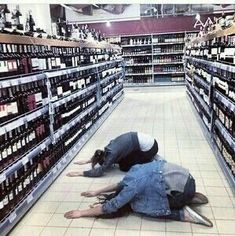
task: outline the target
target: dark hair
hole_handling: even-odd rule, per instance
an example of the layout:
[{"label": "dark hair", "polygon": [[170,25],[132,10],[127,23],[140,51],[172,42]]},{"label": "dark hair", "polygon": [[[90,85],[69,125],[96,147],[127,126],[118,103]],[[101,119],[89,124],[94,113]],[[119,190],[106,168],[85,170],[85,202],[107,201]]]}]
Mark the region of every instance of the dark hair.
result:
[{"label": "dark hair", "polygon": [[[131,207],[129,203],[126,204],[120,208],[115,212],[111,213],[106,213],[98,216],[98,218],[102,218],[107,219],[121,217],[127,215],[132,211]],[[116,192],[109,194],[103,194],[100,196],[98,198],[100,204],[103,204],[108,201],[115,197],[121,192],[122,188],[119,188]]]},{"label": "dark hair", "polygon": [[102,150],[98,150],[100,149],[96,150],[92,158],[91,159],[92,167],[93,169],[96,164],[102,165],[104,161],[105,156],[105,152]]}]

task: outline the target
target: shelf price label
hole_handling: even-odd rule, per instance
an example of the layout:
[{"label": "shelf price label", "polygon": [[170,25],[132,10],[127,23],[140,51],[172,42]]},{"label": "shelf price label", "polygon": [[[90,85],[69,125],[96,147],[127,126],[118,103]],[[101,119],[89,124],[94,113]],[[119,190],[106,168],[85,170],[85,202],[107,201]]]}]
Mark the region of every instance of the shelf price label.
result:
[{"label": "shelf price label", "polygon": [[15,219],[16,217],[17,216],[15,212],[13,212],[13,213],[9,215],[9,220],[11,224]]},{"label": "shelf price label", "polygon": [[31,193],[27,198],[27,204],[29,204],[33,199],[33,197]]},{"label": "shelf price label", "polygon": [[3,172],[0,176],[0,183],[1,183],[6,180],[6,174],[4,173]]},{"label": "shelf price label", "polygon": [[22,159],[21,163],[22,161],[22,165],[26,165],[24,164],[28,163],[29,159],[28,160],[28,156],[26,156],[23,158]]}]

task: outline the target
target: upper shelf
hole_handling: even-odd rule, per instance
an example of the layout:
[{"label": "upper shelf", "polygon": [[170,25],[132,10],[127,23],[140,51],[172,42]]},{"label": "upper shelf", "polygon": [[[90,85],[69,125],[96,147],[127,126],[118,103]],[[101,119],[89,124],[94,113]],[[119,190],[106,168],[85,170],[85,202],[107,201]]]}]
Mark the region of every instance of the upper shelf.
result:
[{"label": "upper shelf", "polygon": [[8,34],[4,34],[0,33],[0,41],[1,43],[18,44],[28,44],[41,45],[45,45],[61,47],[74,47],[89,48],[106,49],[121,50],[121,49],[118,45],[110,44],[104,41],[100,42],[94,41],[80,40],[76,42],[74,41],[66,41],[54,39],[49,39],[37,38],[26,36],[14,35]]},{"label": "upper shelf", "polygon": [[230,35],[235,34],[235,24],[232,25],[232,26],[223,30],[224,29],[215,30],[210,32],[202,37],[198,37],[193,39],[189,42],[189,44],[193,44],[202,42],[206,41],[211,40],[217,37],[221,37]]}]

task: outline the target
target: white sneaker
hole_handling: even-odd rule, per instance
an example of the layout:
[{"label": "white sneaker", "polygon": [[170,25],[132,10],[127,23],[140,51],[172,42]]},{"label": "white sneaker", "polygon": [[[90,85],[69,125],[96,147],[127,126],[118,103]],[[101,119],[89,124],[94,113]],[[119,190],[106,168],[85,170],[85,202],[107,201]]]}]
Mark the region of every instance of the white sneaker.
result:
[{"label": "white sneaker", "polygon": [[208,227],[213,227],[213,223],[206,217],[200,214],[194,210],[189,207],[190,206],[186,206],[183,208],[184,214],[184,216],[186,216],[184,220],[190,222],[198,224],[200,224],[204,225]]}]

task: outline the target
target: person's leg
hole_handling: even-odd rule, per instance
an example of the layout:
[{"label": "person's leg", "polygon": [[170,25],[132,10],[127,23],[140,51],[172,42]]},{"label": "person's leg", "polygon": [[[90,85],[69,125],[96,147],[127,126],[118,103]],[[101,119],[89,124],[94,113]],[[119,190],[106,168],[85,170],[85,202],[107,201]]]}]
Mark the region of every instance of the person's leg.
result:
[{"label": "person's leg", "polygon": [[169,203],[170,208],[173,209],[180,209],[184,207],[186,205],[188,205],[193,198],[195,194],[196,187],[194,178],[190,175],[189,176],[184,188],[184,192],[173,191],[172,190],[170,195],[167,195]]}]

